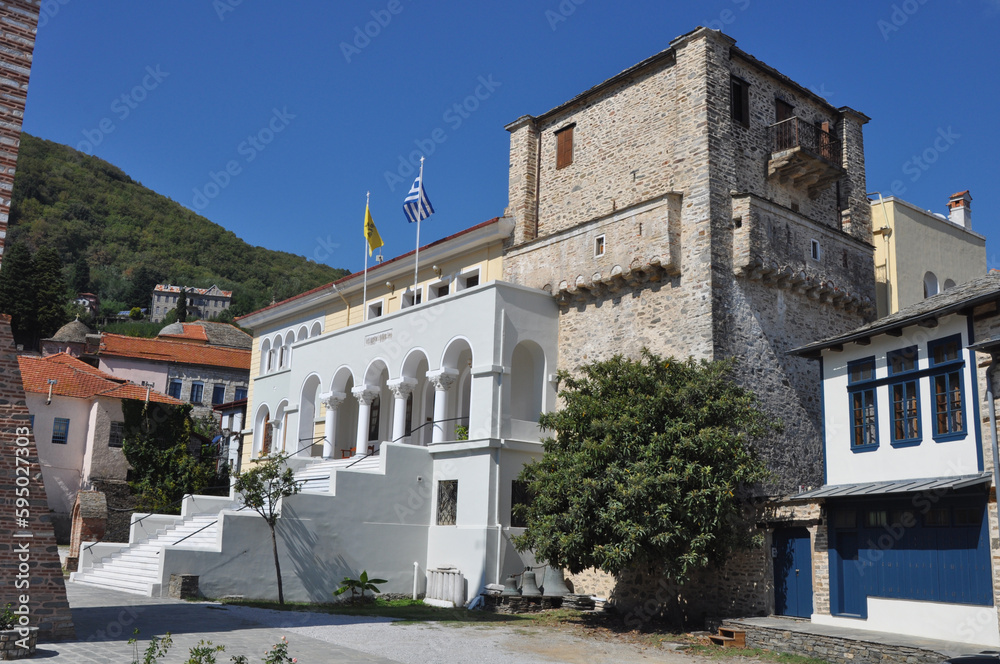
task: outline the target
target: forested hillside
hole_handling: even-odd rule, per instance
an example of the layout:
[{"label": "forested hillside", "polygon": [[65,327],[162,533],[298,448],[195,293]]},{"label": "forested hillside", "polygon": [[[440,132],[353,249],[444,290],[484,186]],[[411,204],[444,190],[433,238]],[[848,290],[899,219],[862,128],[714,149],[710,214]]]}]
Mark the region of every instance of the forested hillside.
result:
[{"label": "forested hillside", "polygon": [[54,247],[62,261],[64,278],[71,291],[89,291],[99,294],[105,311],[148,306],[153,285],[164,282],[196,287],[218,286],[234,291],[232,311],[237,316],[335,279],[348,273],[292,254],[251,246],[226,229],[134,181],[120,169],[100,159],[50,141],[23,134],[13,192],[8,244],[24,243],[33,253],[42,247]]}]

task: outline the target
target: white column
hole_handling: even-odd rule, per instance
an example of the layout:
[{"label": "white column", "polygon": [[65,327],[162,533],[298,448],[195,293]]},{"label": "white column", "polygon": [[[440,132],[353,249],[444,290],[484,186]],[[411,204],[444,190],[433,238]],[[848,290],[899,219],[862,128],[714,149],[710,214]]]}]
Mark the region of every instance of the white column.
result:
[{"label": "white column", "polygon": [[394,396],[393,425],[392,430],[391,441],[396,442],[402,439],[406,434],[406,407],[408,398],[412,393],[417,383],[416,378],[404,377],[387,381],[387,385]]},{"label": "white column", "polygon": [[332,458],[334,451],[337,422],[337,416],[339,407],[346,398],[347,394],[340,392],[327,392],[319,395],[321,401],[326,408],[323,448],[322,456],[327,459]]},{"label": "white column", "polygon": [[426,377],[432,384],[435,390],[434,401],[434,419],[432,439],[432,443],[438,443],[446,440],[446,431],[454,431],[454,422],[444,422],[448,417],[451,393],[450,389],[456,382],[458,375],[458,370],[449,368],[444,368],[434,371],[428,371]]},{"label": "white column", "polygon": [[358,419],[355,455],[363,455],[367,454],[368,437],[368,431],[371,405],[379,392],[377,386],[365,385],[361,385],[352,389],[352,393],[359,403]]},{"label": "white column", "polygon": [[270,425],[272,430],[271,435],[271,448],[269,454],[274,454],[283,452],[283,442],[281,439],[281,420],[271,420]]}]

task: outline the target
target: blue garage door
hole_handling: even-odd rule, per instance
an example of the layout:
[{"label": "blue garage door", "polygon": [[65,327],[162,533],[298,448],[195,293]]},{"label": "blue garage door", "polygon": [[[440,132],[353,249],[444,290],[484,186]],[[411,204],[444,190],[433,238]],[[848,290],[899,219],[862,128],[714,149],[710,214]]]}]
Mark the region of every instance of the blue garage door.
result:
[{"label": "blue garage door", "polygon": [[993,605],[992,581],[984,496],[938,498],[934,496],[917,496],[907,500],[884,500],[837,504],[829,508],[831,588],[831,611],[836,615],[867,617],[867,597],[875,597],[982,605]]}]

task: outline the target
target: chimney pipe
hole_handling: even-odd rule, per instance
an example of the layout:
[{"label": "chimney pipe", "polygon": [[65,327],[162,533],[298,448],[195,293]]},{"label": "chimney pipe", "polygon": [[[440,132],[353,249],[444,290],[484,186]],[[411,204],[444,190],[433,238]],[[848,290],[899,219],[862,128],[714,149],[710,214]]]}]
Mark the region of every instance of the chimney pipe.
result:
[{"label": "chimney pipe", "polygon": [[949,219],[950,221],[971,230],[971,202],[972,198],[968,190],[953,194],[950,198],[948,203],[949,211]]}]

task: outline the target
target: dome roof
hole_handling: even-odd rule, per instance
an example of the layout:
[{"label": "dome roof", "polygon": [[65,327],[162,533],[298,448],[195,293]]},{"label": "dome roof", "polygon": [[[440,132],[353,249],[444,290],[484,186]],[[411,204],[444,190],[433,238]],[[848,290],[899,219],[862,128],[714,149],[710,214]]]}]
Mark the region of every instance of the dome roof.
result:
[{"label": "dome roof", "polygon": [[158,334],[158,336],[169,335],[184,335],[184,327],[182,323],[178,322],[174,322],[164,327]]},{"label": "dome roof", "polygon": [[86,343],[86,335],[94,333],[91,329],[77,318],[77,319],[63,326],[55,333],[51,339],[58,342],[65,342]]}]

